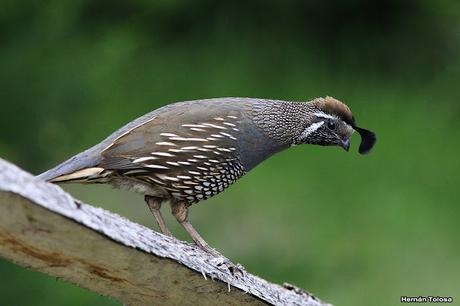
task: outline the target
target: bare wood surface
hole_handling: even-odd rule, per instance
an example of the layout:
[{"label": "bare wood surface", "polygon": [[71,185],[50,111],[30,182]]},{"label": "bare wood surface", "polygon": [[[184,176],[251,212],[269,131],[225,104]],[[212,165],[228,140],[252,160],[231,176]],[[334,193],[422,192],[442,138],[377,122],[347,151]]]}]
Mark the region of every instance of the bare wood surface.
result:
[{"label": "bare wood surface", "polygon": [[312,306],[327,305],[303,290],[289,285],[282,286],[270,283],[245,271],[243,267],[232,264],[224,257],[214,257],[191,244],[160,234],[108,211],[85,204],[73,198],[59,187],[42,181],[12,164],[0,159],[0,256],[18,264],[62,279],[100,294],[111,297],[127,305],[259,305],[263,304],[286,305],[305,305]]}]

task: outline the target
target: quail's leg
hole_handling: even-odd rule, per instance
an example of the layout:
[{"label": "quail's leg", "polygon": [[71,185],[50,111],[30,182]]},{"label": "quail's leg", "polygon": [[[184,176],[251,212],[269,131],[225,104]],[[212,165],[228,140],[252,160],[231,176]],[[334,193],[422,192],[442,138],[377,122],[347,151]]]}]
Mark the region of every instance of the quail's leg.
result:
[{"label": "quail's leg", "polygon": [[188,220],[188,208],[186,204],[182,202],[178,202],[174,203],[171,203],[171,207],[172,213],[176,220],[181,224],[191,237],[198,246],[205,251],[212,254],[216,256],[221,256],[218,252],[211,248],[209,246],[193,227]]},{"label": "quail's leg", "polygon": [[171,232],[170,231],[167,227],[163,217],[160,210],[162,202],[161,199],[154,197],[146,195],[145,200],[157,223],[162,233],[168,236],[172,236]]}]

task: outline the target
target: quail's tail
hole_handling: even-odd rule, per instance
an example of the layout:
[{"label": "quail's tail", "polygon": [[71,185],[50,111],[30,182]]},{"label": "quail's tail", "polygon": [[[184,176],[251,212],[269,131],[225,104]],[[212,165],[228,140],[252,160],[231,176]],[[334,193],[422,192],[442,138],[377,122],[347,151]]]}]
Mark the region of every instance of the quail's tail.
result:
[{"label": "quail's tail", "polygon": [[102,177],[105,169],[98,167],[100,160],[99,154],[94,153],[92,148],[73,157],[51,169],[37,176],[39,178],[46,181],[59,183],[68,182],[90,182]]},{"label": "quail's tail", "polygon": [[98,182],[104,177],[103,173],[105,169],[97,167],[87,168],[83,169],[67,174],[55,177],[48,180],[47,181],[54,183],[77,182],[83,183]]}]

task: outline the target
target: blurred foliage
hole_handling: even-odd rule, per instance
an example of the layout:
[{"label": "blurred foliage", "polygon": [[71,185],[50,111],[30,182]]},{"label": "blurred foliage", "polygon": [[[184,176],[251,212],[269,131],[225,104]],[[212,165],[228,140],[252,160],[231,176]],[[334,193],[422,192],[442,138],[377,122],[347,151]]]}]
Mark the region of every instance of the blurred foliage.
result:
[{"label": "blurred foliage", "polygon": [[[378,142],[374,152],[365,158],[356,153],[357,137],[350,153],[346,154],[339,149],[302,146],[280,153],[254,170],[223,194],[196,206],[191,213],[192,221],[209,243],[256,274],[275,282],[289,282],[308,289],[327,301],[339,305],[396,305],[401,295],[457,295],[460,278],[458,219],[460,208],[458,204],[460,131],[459,113],[460,49],[460,5],[455,1],[318,1],[142,1],[26,1],[3,0],[0,4],[0,156],[37,173],[96,143],[123,124],[153,109],[175,101],[211,97],[240,96],[303,100],[328,95],[344,100],[353,110],[359,124],[377,132]],[[79,288],[1,261],[0,273],[6,282],[0,287],[0,305],[111,305],[117,303]],[[68,185],[64,187],[77,197],[117,212],[152,227],[153,221],[140,196],[112,190],[108,187]],[[179,238],[189,239],[169,216],[168,221]]]}]

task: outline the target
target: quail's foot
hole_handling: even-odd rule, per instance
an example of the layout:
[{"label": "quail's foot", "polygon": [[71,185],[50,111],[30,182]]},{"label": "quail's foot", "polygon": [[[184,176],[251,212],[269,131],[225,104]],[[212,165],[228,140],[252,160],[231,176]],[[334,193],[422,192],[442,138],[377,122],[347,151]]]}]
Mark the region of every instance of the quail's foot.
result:
[{"label": "quail's foot", "polygon": [[235,264],[228,260],[227,258],[223,257],[221,258],[223,259],[221,262],[217,263],[217,266],[221,269],[225,269],[229,271],[232,276],[236,277],[236,278],[244,276],[246,272],[243,266],[239,264]]}]

